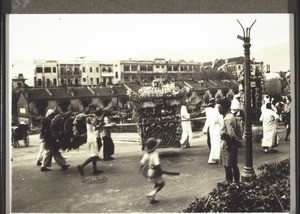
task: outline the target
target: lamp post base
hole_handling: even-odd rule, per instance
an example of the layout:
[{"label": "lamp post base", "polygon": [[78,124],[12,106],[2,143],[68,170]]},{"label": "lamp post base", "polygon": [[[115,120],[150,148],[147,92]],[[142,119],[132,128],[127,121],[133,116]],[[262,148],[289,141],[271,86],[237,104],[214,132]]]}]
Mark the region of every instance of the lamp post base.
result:
[{"label": "lamp post base", "polygon": [[256,179],[256,175],[254,171],[253,167],[248,167],[244,166],[243,171],[241,175],[241,181],[244,182],[250,182]]}]

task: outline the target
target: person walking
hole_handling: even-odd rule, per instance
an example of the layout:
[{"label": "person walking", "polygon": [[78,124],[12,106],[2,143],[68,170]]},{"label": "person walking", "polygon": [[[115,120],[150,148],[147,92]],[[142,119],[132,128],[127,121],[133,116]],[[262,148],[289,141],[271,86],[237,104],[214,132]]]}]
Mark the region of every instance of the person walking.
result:
[{"label": "person walking", "polygon": [[152,183],[154,183],[154,190],[147,194],[147,198],[149,199],[149,203],[152,204],[158,203],[159,201],[155,199],[156,194],[165,186],[165,182],[163,178],[162,177],[163,172],[160,163],[159,153],[156,150],[160,142],[161,141],[154,138],[149,138],[145,143],[144,150],[145,152],[140,162],[140,166],[139,171],[141,171],[144,167],[148,167],[145,169],[148,169],[146,173]]},{"label": "person walking", "polygon": [[204,113],[205,111],[206,118],[204,126],[202,130],[203,133],[207,135],[207,144],[209,148],[210,149],[211,149],[211,145],[210,132],[210,128],[209,126],[210,122],[208,122],[212,119],[210,119],[212,116],[214,112],[213,110],[215,106],[215,99],[213,98],[212,97],[209,101],[207,107],[201,112]]},{"label": "person walking", "polygon": [[210,154],[208,160],[208,164],[216,164],[221,163],[221,157],[220,159],[221,151],[221,142],[220,133],[221,129],[223,126],[223,118],[222,116],[219,112],[219,104],[217,103],[214,108],[213,108],[209,114],[209,116],[207,119],[206,126],[204,126],[203,131],[205,135],[207,132],[208,127],[210,131],[210,133],[209,131],[211,145]]},{"label": "person walking", "polygon": [[[191,141],[193,137],[192,134],[191,121],[182,121],[181,124],[182,129],[182,133],[181,137],[180,142],[182,148],[190,148],[191,146]],[[187,110],[187,108],[185,104],[184,103],[181,107],[180,113],[181,117],[181,120],[186,120],[190,119],[190,115]]]},{"label": "person walking", "polygon": [[105,115],[106,115],[104,118],[104,124],[102,133],[103,147],[103,160],[107,161],[111,160],[115,160],[114,159],[112,156],[114,153],[114,149],[115,147],[113,141],[111,137],[111,129],[115,124],[111,122],[107,114],[108,114],[109,110],[108,109],[104,109]]},{"label": "person walking", "polygon": [[285,141],[289,141],[290,130],[291,130],[290,126],[291,110],[291,101],[292,101],[290,96],[288,96],[286,100],[286,103],[285,103],[283,115],[284,115],[284,122],[286,126],[286,130]]},{"label": "person walking", "polygon": [[240,179],[240,172],[238,166],[237,167],[238,161],[238,145],[237,128],[237,124],[235,116],[230,112],[231,101],[227,98],[225,98],[220,100],[220,106],[219,111],[222,116],[223,114],[224,122],[221,132],[221,136],[223,145],[222,150],[223,156],[223,160],[222,160],[225,170],[226,181],[230,183],[235,182],[235,183],[239,183]]},{"label": "person walking", "polygon": [[272,110],[271,103],[266,103],[266,108],[262,113],[260,119],[263,123],[263,137],[261,146],[262,146],[265,152],[266,153],[271,152],[275,152],[278,150],[272,149],[277,146],[278,146],[279,142],[279,138],[277,135],[277,121],[279,118],[279,116]]},{"label": "person walking", "polygon": [[97,162],[99,159],[99,151],[100,149],[97,140],[100,136],[100,129],[98,126],[98,120],[96,115],[95,114],[96,110],[96,106],[94,105],[90,105],[87,112],[86,122],[87,136],[87,144],[89,148],[90,153],[90,157],[85,160],[82,164],[77,166],[77,170],[82,177],[84,174],[84,167],[90,163],[92,163],[93,169],[93,175],[97,175],[104,172],[102,170],[98,170],[97,166]]},{"label": "person walking", "polygon": [[63,170],[67,170],[70,166],[66,161],[59,150],[59,147],[56,140],[53,136],[50,128],[52,120],[56,117],[59,112],[56,106],[52,109],[50,108],[47,112],[45,116],[42,121],[42,127],[40,135],[40,139],[41,137],[42,141],[40,144],[40,149],[38,154],[37,165],[42,167],[39,169],[43,172],[51,171],[52,170],[46,167],[51,167],[52,161],[52,156],[56,162],[61,168]]},{"label": "person walking", "polygon": [[[41,166],[42,164],[43,156],[45,151],[45,147],[44,143],[46,143],[42,140],[40,143],[39,149],[37,157],[37,166]],[[57,108],[56,106],[52,108],[50,108],[48,109],[45,115],[45,119],[46,118],[53,114],[53,115],[57,113]],[[47,163],[46,166],[51,166],[51,163]],[[41,135],[40,138],[42,138]],[[50,160],[51,162],[51,159]]]}]

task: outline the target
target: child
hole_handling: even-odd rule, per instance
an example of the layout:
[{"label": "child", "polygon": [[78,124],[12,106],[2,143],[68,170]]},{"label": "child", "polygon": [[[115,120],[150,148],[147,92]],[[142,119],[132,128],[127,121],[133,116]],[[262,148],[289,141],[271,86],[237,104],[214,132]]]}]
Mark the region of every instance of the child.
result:
[{"label": "child", "polygon": [[149,203],[152,204],[159,202],[159,201],[155,199],[155,195],[165,186],[165,182],[163,178],[162,177],[162,170],[160,165],[159,152],[155,151],[160,142],[160,140],[156,140],[155,138],[150,138],[146,141],[144,149],[145,153],[142,158],[140,167],[140,170],[147,166],[148,168],[147,174],[149,178],[154,184],[154,190],[147,194],[147,198],[149,199]]}]

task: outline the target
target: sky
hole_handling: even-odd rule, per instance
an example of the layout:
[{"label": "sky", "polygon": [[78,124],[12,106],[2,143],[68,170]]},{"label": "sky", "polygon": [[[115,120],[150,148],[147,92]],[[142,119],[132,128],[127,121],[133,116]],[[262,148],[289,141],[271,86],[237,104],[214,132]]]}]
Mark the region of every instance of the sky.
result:
[{"label": "sky", "polygon": [[272,71],[290,71],[291,47],[290,43],[293,39],[291,32],[290,15],[286,14],[41,14],[37,15],[29,14],[10,14],[8,20],[7,36],[8,40],[7,51],[10,78],[22,73],[28,80],[30,86],[33,79],[34,71],[33,61],[38,59],[53,60],[73,60],[79,57],[85,57],[89,60],[107,61],[132,59],[137,60],[153,60],[157,58],[164,58],[168,60],[179,60],[204,62],[233,57],[244,56],[243,41],[237,39],[237,35],[243,36],[243,31],[237,20],[241,22],[244,28],[248,28],[256,20],[250,31],[251,42],[250,57],[270,65]]}]

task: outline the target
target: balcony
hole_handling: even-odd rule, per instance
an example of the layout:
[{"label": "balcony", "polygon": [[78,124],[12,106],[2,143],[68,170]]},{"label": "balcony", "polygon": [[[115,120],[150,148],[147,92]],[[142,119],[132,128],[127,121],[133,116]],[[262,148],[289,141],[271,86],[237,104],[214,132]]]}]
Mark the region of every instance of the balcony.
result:
[{"label": "balcony", "polygon": [[72,70],[70,71],[60,70],[60,76],[63,77],[71,77],[69,76],[76,77],[81,77],[82,72],[80,71],[76,71]]}]

